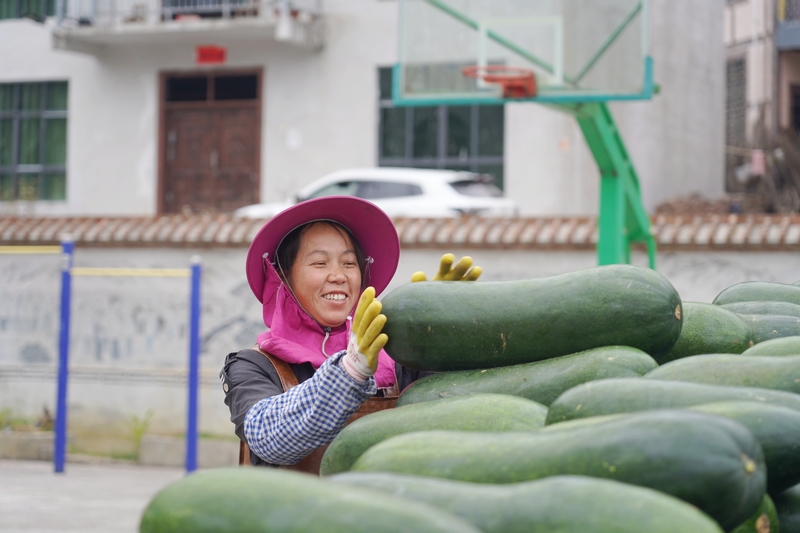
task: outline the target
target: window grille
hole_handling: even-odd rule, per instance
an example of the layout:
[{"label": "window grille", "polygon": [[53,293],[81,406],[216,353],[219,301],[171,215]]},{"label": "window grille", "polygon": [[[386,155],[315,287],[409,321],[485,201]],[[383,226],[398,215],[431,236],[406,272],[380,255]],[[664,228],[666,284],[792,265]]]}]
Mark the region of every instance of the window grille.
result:
[{"label": "window grille", "polygon": [[67,82],[45,82],[41,83],[22,83],[0,84],[0,201],[27,200],[66,200],[67,99],[68,95]]}]

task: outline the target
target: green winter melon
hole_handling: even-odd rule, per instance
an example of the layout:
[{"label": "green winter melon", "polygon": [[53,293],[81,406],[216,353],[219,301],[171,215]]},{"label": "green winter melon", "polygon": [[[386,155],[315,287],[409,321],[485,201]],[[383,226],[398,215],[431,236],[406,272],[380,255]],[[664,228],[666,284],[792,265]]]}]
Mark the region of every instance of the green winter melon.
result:
[{"label": "green winter melon", "polygon": [[352,471],[393,472],[483,483],[513,483],[560,475],[582,475],[609,479],[654,489],[679,498],[697,507],[719,522],[723,528],[733,528],[745,521],[758,507],[766,490],[766,472],[762,448],[750,431],[738,422],[722,417],[682,410],[661,410],[627,415],[599,423],[560,431],[496,433],[451,431],[429,431],[409,433],[390,438],[368,449],[353,465]]},{"label": "green winter melon", "polygon": [[800,395],[788,392],[750,387],[729,386],[638,378],[624,378],[594,381],[579,385],[565,392],[550,405],[546,421],[547,425],[573,419],[604,415],[661,409],[674,409],[690,407],[694,405],[723,401],[753,401],[779,405],[800,411]]},{"label": "green winter melon", "polygon": [[765,495],[757,510],[742,524],[732,531],[732,533],[777,533],[782,530],[780,527],[777,512],[773,501],[769,495]]},{"label": "green winter melon", "polygon": [[658,366],[652,357],[638,349],[622,346],[607,346],[536,362],[488,369],[455,371],[432,374],[419,379],[403,390],[396,405],[401,406],[444,398],[483,393],[500,393],[522,397],[547,405],[566,390],[581,383],[599,379],[641,376]]},{"label": "green winter melon", "polygon": [[780,315],[800,317],[800,305],[788,302],[760,301],[750,301],[746,302],[736,302],[718,306],[738,314],[751,315]]},{"label": "green winter melon", "polygon": [[533,481],[502,485],[474,483],[429,477],[377,472],[348,472],[331,476],[333,481],[380,491],[396,497],[424,502],[464,518],[486,533],[574,532],[593,533],[722,533],[722,529],[709,517],[694,507],[672,496],[646,488],[605,479],[580,476],[555,476]]},{"label": "green winter melon", "polygon": [[793,336],[800,336],[800,317],[777,315],[749,315],[739,314],[743,321],[750,326],[753,332],[753,341],[757,344],[772,339]]},{"label": "green winter melon", "polygon": [[800,393],[800,356],[782,356],[778,357],[723,354],[705,354],[674,361],[661,366],[647,373],[643,379],[667,380],[730,386],[753,387]]},{"label": "green winter melon", "polygon": [[761,301],[787,302],[800,305],[800,287],[783,283],[762,281],[750,281],[735,284],[721,291],[713,301],[714,304],[720,305],[738,302]]},{"label": "green winter melon", "polygon": [[447,371],[481,369],[534,362],[603,346],[623,345],[639,349],[653,356],[669,350],[678,338],[682,322],[681,300],[677,292],[667,279],[652,269],[627,265],[607,265],[540,279],[466,283],[442,281],[406,284],[392,291],[382,299],[383,311],[388,320],[383,330],[388,336],[386,350],[394,360],[409,368],[432,371]]},{"label": "green winter melon", "polygon": [[684,315],[682,328],[678,339],[671,349],[655,358],[661,364],[692,355],[714,353],[741,353],[754,344],[752,330],[736,313],[716,305],[696,302],[683,302],[683,309]]},{"label": "green winter melon", "polygon": [[[769,493],[775,495],[800,482],[800,411],[760,402],[742,402],[730,401],[696,405],[689,409],[732,419],[742,424],[750,430],[760,443],[764,452],[767,469],[767,489]],[[547,427],[559,427],[557,425]]]},{"label": "green winter melon", "polygon": [[780,533],[800,533],[800,485],[797,485],[773,497],[780,526]]},{"label": "green winter melon", "polygon": [[542,427],[547,413],[546,407],[534,401],[509,395],[495,394],[479,394],[471,396],[447,398],[375,412],[359,419],[344,428],[328,446],[321,461],[320,475],[328,475],[349,470],[357,458],[370,447],[392,436],[417,431],[437,429],[504,432],[509,431],[534,431]]},{"label": "green winter melon", "polygon": [[800,336],[789,336],[768,340],[755,345],[744,352],[743,355],[762,355],[773,356],[796,355],[800,355]]},{"label": "green winter melon", "polygon": [[479,533],[478,529],[459,517],[423,503],[399,499],[364,489],[336,484],[304,473],[268,468],[222,468],[193,473],[169,485],[154,496],[144,511],[140,524],[140,533],[292,533],[300,532],[363,533],[386,532]]}]

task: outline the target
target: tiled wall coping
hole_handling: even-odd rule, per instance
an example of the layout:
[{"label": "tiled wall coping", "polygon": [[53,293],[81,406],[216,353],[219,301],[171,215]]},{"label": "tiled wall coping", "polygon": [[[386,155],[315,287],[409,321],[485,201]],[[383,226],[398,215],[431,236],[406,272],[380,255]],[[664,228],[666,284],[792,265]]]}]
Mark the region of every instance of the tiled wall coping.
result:
[{"label": "tiled wall coping", "polygon": [[[29,217],[0,217],[0,245],[52,245],[68,234],[79,246],[117,247],[246,247],[266,220],[237,218],[230,215],[172,215],[156,217],[75,217],[53,218]],[[569,250],[593,249],[597,240],[597,222],[595,217],[548,217],[488,218],[467,217],[462,219],[397,219],[395,223],[404,248],[546,249]],[[696,214],[692,215],[658,215],[652,219],[652,229],[660,249],[713,250],[800,250],[800,214]]]}]

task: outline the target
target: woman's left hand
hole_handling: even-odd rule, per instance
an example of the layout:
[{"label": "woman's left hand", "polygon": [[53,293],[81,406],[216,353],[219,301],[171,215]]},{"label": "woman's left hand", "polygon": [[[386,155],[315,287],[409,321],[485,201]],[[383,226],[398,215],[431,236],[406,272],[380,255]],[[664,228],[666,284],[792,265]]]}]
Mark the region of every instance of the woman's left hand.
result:
[{"label": "woman's left hand", "polygon": [[[454,267],[455,258],[454,254],[449,253],[442,256],[439,270],[431,281],[474,281],[478,279],[482,272],[482,268],[478,266],[473,266],[473,259],[469,256],[463,256]],[[411,280],[412,282],[427,281],[427,275],[422,271],[418,271],[413,274]]]},{"label": "woman's left hand", "polygon": [[368,287],[361,295],[353,320],[349,342],[344,362],[345,369],[355,379],[363,381],[374,374],[377,368],[379,353],[388,341],[388,336],[382,330],[387,320],[385,315],[381,314],[382,305],[375,297],[375,291],[374,287]]}]

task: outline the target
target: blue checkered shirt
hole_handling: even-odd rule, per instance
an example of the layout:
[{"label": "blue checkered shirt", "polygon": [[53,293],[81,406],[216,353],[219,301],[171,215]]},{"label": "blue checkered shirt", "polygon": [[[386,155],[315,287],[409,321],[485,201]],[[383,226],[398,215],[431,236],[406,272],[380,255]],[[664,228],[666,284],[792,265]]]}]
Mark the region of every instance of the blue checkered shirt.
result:
[{"label": "blue checkered shirt", "polygon": [[365,382],[358,382],[349,376],[341,365],[341,360],[346,351],[341,351],[326,360],[311,378],[281,394],[263,399],[249,409],[244,419],[244,432],[248,445],[252,451],[266,462],[277,465],[295,464],[317,448],[330,443],[345,425],[349,417],[358,410],[362,403],[377,392],[375,380],[371,377]]}]

